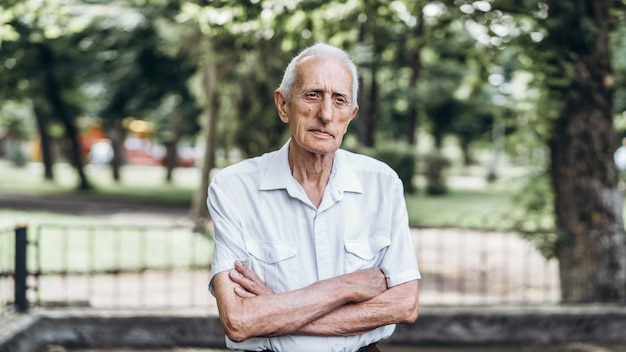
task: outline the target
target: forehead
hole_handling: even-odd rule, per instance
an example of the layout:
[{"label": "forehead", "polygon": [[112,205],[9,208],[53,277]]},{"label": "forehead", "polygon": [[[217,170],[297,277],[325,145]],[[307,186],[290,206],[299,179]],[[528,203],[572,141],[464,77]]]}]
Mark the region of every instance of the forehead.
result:
[{"label": "forehead", "polygon": [[324,58],[310,57],[302,60],[297,67],[297,80],[301,89],[318,88],[330,89],[334,91],[350,92],[352,85],[352,77],[351,72],[347,65],[338,59],[330,58]]}]

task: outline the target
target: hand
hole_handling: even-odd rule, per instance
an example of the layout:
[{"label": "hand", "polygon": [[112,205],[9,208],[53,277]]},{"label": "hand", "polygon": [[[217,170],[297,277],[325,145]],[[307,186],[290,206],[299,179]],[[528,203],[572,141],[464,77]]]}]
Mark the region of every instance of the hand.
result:
[{"label": "hand", "polygon": [[264,282],[253,271],[247,267],[240,261],[235,261],[235,268],[231,270],[229,276],[231,280],[240,285],[235,288],[235,293],[242,298],[248,298],[263,295],[275,294],[275,292],[266,286]]},{"label": "hand", "polygon": [[379,267],[374,267],[362,270],[352,273],[339,276],[349,284],[355,286],[355,296],[353,300],[356,303],[365,301],[373,298],[384,292],[388,289],[385,275]]}]

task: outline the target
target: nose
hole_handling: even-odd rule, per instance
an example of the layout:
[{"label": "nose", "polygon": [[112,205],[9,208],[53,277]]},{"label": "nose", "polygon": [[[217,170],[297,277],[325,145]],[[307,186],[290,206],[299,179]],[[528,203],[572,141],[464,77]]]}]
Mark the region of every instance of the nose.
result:
[{"label": "nose", "polygon": [[328,98],[324,98],[320,104],[320,108],[319,117],[324,123],[327,123],[331,121],[333,117],[333,114],[332,99]]}]

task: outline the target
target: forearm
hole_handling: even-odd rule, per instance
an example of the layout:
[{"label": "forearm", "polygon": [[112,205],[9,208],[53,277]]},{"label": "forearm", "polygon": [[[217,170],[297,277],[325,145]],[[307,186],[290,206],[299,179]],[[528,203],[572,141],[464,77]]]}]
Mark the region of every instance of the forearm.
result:
[{"label": "forearm", "polygon": [[354,304],[347,304],[301,327],[296,333],[309,335],[340,336],[348,336],[361,334],[384,325],[403,323],[412,323],[417,319],[418,311],[418,281],[411,281],[389,289],[383,293],[367,301]]},{"label": "forearm", "polygon": [[[280,294],[275,294],[265,287],[257,278],[253,281],[247,279],[252,273],[248,272],[249,276],[245,277],[239,274],[234,270],[229,273],[219,273],[214,280],[220,317],[227,334],[233,341],[241,341],[252,337],[267,336],[280,336],[295,333],[304,326],[339,308],[348,303],[365,301],[383,292],[386,288],[383,275],[378,268],[374,269],[321,281],[304,288]],[[240,266],[239,270],[246,270]],[[369,283],[363,286],[363,282]]]},{"label": "forearm", "polygon": [[240,339],[244,340],[251,337],[264,336],[269,337],[291,334],[307,324],[336,309],[347,302],[346,295],[336,288],[322,284],[317,287],[318,292],[327,292],[326,294],[310,295],[308,290],[300,290],[274,295],[266,295],[243,299],[239,298],[238,308],[231,309],[229,316],[234,318],[237,325],[235,330],[241,333]]}]

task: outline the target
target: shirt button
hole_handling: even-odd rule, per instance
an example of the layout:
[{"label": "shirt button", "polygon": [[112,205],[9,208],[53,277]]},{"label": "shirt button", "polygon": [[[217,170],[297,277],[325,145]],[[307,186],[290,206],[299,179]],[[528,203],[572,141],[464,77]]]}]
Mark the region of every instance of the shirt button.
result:
[{"label": "shirt button", "polygon": [[272,261],[273,257],[274,256],[270,253],[267,254],[267,259],[270,261]]}]

